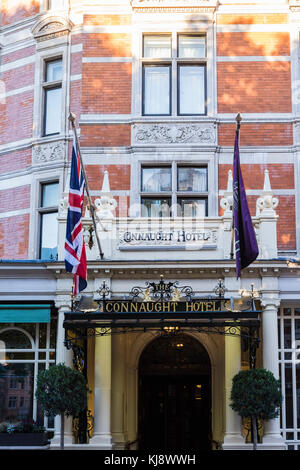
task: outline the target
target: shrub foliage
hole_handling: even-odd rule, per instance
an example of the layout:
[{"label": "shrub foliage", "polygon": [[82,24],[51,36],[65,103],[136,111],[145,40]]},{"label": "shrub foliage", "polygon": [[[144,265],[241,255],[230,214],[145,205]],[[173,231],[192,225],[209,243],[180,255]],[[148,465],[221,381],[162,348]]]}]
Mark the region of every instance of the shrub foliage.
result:
[{"label": "shrub foliage", "polygon": [[242,417],[253,417],[264,420],[268,420],[276,418],[279,414],[282,397],[280,389],[280,381],[276,379],[272,373],[265,369],[251,369],[249,370],[241,371],[233,378],[233,382],[231,394],[231,408],[235,411]]}]

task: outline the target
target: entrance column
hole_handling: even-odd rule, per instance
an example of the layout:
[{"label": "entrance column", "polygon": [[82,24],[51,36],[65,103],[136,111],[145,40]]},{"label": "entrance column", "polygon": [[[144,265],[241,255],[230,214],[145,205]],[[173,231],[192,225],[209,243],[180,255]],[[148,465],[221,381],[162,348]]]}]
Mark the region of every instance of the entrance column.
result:
[{"label": "entrance column", "polygon": [[125,341],[126,339],[124,335],[117,334],[112,336],[112,406],[111,417],[112,428],[111,430],[115,449],[124,449],[125,444],[124,425],[124,414],[125,392]]},{"label": "entrance column", "polygon": [[241,417],[235,412],[234,412],[230,406],[230,398],[232,386],[232,378],[240,371],[241,365],[241,341],[240,336],[225,336],[225,407],[226,429],[224,438],[223,449],[231,450],[238,449],[240,445],[246,443],[241,432]]},{"label": "entrance column", "polygon": [[[55,305],[58,310],[57,327],[56,357],[56,364],[62,363],[69,367],[73,368],[73,354],[71,349],[69,350],[65,347],[64,343],[65,335],[65,330],[63,326],[65,312],[71,310],[71,295],[58,295],[55,300]],[[74,439],[72,429],[72,417],[65,417],[65,424],[64,443],[65,447],[73,443]],[[60,416],[55,416],[55,430],[53,439],[51,441],[51,445],[52,447],[60,445],[60,438],[61,420]]]},{"label": "entrance column", "polygon": [[94,433],[89,444],[95,446],[100,449],[112,449],[112,444],[111,429],[110,425],[111,417],[111,334],[100,335],[101,331],[97,329],[97,334],[95,338],[95,369],[94,392]]},{"label": "entrance column", "polygon": [[[277,380],[279,377],[278,348],[278,329],[277,310],[280,304],[280,300],[272,298],[262,298],[262,303],[263,311],[262,315],[263,333],[263,368],[272,372]],[[264,432],[263,443],[279,449],[287,449],[280,431],[280,417],[277,418],[264,422]]]}]

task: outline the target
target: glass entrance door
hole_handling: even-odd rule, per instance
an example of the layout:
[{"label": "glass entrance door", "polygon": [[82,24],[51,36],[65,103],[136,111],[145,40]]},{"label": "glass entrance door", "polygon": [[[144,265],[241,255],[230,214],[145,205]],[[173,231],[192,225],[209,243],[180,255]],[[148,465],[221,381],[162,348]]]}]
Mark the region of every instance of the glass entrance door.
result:
[{"label": "glass entrance door", "polygon": [[179,333],[172,335],[163,335],[150,342],[141,355],[139,365],[139,449],[150,450],[164,450],[178,452],[183,450],[196,451],[210,449],[211,427],[211,369],[210,360],[206,350],[201,343],[190,335]]},{"label": "glass entrance door", "polygon": [[145,376],[140,379],[140,449],[147,450],[162,450],[178,452],[185,450],[193,451],[210,450],[210,385],[209,376],[167,376]]}]

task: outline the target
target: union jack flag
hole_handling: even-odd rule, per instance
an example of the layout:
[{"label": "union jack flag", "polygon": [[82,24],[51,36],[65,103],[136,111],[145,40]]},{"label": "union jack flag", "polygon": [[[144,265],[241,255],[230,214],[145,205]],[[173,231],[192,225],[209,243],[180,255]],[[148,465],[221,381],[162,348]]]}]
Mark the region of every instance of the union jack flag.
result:
[{"label": "union jack flag", "polygon": [[84,190],[84,178],[79,154],[76,141],[75,135],[74,133],[73,141],[71,170],[67,222],[65,246],[65,266],[67,271],[74,273],[74,279],[73,294],[76,295],[81,291],[87,287],[87,269],[86,254],[81,222]]}]

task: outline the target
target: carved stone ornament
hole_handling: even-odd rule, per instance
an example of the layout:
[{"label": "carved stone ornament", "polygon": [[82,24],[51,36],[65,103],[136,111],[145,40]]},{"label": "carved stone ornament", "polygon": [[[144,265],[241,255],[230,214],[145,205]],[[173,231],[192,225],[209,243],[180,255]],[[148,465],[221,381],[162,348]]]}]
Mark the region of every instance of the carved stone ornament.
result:
[{"label": "carved stone ornament", "polygon": [[159,124],[143,124],[141,125],[137,124],[133,126],[133,144],[176,144],[195,143],[193,144],[211,145],[216,144],[216,128],[214,125],[206,124],[175,124],[171,123],[165,124],[161,123]]},{"label": "carved stone ornament", "polygon": [[289,0],[289,7],[292,12],[299,12],[300,10],[300,1],[298,0]]},{"label": "carved stone ornament", "polygon": [[65,156],[65,144],[62,140],[58,142],[46,143],[33,146],[32,153],[32,160],[34,164],[49,163],[60,160],[64,160]]},{"label": "carved stone ornament", "polygon": [[44,15],[32,29],[32,33],[34,37],[38,42],[66,35],[68,35],[71,30],[73,26],[72,22],[68,19],[62,16]]},{"label": "carved stone ornament", "polygon": [[131,4],[133,9],[137,11],[143,12],[147,12],[152,10],[164,12],[170,12],[168,11],[179,12],[183,11],[192,12],[214,12],[218,4],[218,0],[131,0]]}]

